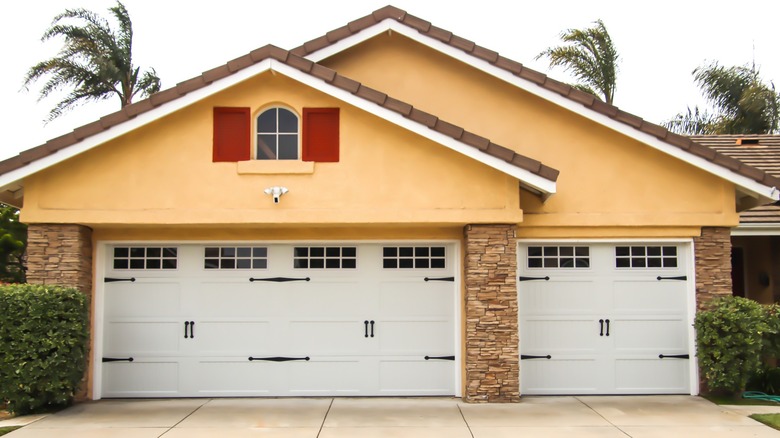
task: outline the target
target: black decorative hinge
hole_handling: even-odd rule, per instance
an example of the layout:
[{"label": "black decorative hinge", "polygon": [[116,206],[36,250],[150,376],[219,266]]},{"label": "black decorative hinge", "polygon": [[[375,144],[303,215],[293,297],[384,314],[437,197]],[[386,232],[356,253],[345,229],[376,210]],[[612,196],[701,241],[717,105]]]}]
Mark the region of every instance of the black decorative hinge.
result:
[{"label": "black decorative hinge", "polygon": [[305,281],[310,281],[310,277],[301,278],[281,277],[272,277],[268,278],[250,278],[249,281],[252,282],[258,281],[277,282],[282,282]]},{"label": "black decorative hinge", "polygon": [[550,279],[550,277],[549,276],[541,277],[530,277],[520,276],[518,279],[518,281],[533,281],[540,280],[549,281]]},{"label": "black decorative hinge", "polygon": [[123,358],[113,358],[106,357],[102,358],[102,363],[111,362],[117,362],[122,361],[133,362],[134,358],[133,357]]},{"label": "black decorative hinge", "polygon": [[453,361],[455,360],[455,356],[453,355],[451,356],[425,356],[424,359],[427,360],[446,360]]},{"label": "black decorative hinge", "polygon": [[689,354],[668,355],[661,354],[660,353],[658,357],[661,359],[668,358],[689,359],[690,358]]},{"label": "black decorative hinge", "polygon": [[428,282],[429,281],[439,281],[452,282],[456,281],[454,277],[426,277],[425,276],[424,281]]},{"label": "black decorative hinge", "polygon": [[551,355],[521,355],[520,358],[521,360],[534,359],[551,359]]},{"label": "black decorative hinge", "polygon": [[107,283],[116,282],[134,282],[137,280],[133,277],[127,278],[121,278],[105,277],[103,281]]},{"label": "black decorative hinge", "polygon": [[678,276],[666,277],[658,276],[657,279],[658,281],[667,280],[687,281],[687,276]]},{"label": "black decorative hinge", "polygon": [[251,361],[269,361],[276,362],[299,361],[309,361],[310,357],[306,356],[301,358],[289,357],[249,357],[248,360]]}]

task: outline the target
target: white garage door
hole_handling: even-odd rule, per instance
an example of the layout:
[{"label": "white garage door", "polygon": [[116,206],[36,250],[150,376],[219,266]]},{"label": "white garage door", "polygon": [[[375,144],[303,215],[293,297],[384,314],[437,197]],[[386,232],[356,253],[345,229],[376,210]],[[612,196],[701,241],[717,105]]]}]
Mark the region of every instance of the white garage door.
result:
[{"label": "white garage door", "polygon": [[456,373],[455,307],[457,292],[454,280],[454,246],[439,244],[213,244],[193,245],[108,245],[104,294],[104,314],[102,364],[102,397],[123,397],[359,395],[455,395]]},{"label": "white garage door", "polygon": [[687,287],[691,277],[688,271],[689,245],[670,243],[536,243],[520,245],[518,286],[520,322],[521,380],[522,394],[643,394],[690,393]]}]

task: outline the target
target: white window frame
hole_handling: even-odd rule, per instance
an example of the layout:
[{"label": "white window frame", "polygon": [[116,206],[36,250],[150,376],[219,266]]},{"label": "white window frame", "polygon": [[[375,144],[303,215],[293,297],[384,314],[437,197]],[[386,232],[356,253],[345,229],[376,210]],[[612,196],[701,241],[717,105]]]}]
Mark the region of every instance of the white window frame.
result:
[{"label": "white window frame", "polygon": [[[302,116],[299,112],[288,106],[280,104],[275,104],[262,107],[253,115],[253,130],[252,153],[251,155],[253,160],[270,162],[275,161],[286,161],[288,162],[301,161],[302,149],[301,151],[302,137]],[[279,121],[278,112],[280,109],[288,111],[296,117],[297,121],[297,130],[294,135],[298,136],[297,137],[296,152],[296,159],[279,159],[279,137],[293,135],[292,133],[279,133]],[[275,154],[276,158],[272,159],[258,158],[259,135],[275,135],[277,140]],[[277,124],[275,132],[259,132],[258,118],[269,110],[277,110]]]}]

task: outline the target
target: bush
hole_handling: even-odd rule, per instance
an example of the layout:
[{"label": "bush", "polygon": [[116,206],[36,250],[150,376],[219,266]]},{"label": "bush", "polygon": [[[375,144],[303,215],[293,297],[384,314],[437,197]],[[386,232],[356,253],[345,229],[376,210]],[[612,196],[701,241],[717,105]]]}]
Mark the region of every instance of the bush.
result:
[{"label": "bush", "polygon": [[87,353],[89,318],[89,306],[87,296],[77,290],[58,287],[20,284],[0,286],[0,377],[0,401],[5,400],[10,411],[20,414],[52,409],[70,404],[84,373]]},{"label": "bush", "polygon": [[773,320],[776,316],[770,314],[769,308],[751,300],[739,297],[724,297],[713,301],[709,309],[699,312],[695,320],[699,366],[710,390],[727,392],[736,397],[745,390],[748,379],[762,369],[762,357],[771,343],[767,340],[777,335],[776,326]]}]

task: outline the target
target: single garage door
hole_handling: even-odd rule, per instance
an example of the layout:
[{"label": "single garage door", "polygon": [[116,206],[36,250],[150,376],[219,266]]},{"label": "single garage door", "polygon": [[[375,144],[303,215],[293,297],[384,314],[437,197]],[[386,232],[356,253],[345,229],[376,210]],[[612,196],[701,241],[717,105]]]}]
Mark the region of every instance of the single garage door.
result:
[{"label": "single garage door", "polygon": [[358,395],[455,395],[456,376],[456,291],[453,244],[386,244],[153,244],[107,245],[104,299],[101,396],[106,397],[136,397]]},{"label": "single garage door", "polygon": [[520,323],[521,383],[522,394],[659,394],[690,393],[688,299],[688,283],[692,279],[688,271],[689,245],[673,243],[529,243],[520,245],[518,286]]}]

